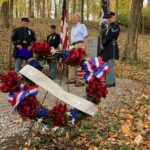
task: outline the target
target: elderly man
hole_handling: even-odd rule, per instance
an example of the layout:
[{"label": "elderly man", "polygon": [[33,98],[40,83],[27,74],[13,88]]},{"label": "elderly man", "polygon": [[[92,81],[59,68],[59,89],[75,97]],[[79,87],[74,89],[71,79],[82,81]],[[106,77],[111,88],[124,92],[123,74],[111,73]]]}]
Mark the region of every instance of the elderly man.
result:
[{"label": "elderly man", "polygon": [[[88,40],[88,32],[86,26],[84,24],[80,23],[80,15],[78,13],[74,13],[72,18],[72,22],[73,26],[72,25],[71,33],[70,42],[69,49],[72,49],[74,47],[78,47],[85,48],[87,44]],[[68,84],[75,83],[77,84],[74,86],[81,86],[85,85],[80,81],[82,80],[77,79],[76,74],[76,70],[81,68],[69,67],[69,80]]]}]

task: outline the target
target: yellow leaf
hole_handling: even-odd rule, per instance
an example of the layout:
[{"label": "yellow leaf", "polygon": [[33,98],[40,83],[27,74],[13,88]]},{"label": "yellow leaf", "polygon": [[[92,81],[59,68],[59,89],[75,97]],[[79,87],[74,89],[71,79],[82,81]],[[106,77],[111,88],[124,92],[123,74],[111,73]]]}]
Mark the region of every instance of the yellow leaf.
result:
[{"label": "yellow leaf", "polygon": [[26,147],[25,147],[21,150],[30,150]]},{"label": "yellow leaf", "polygon": [[124,124],[121,126],[122,132],[125,136],[130,136],[131,134],[130,130],[130,126],[128,124]]},{"label": "yellow leaf", "polygon": [[98,150],[98,148],[96,147],[94,147],[94,150]]},{"label": "yellow leaf", "polygon": [[140,134],[138,135],[137,135],[134,141],[137,145],[139,145],[143,142],[143,138]]}]

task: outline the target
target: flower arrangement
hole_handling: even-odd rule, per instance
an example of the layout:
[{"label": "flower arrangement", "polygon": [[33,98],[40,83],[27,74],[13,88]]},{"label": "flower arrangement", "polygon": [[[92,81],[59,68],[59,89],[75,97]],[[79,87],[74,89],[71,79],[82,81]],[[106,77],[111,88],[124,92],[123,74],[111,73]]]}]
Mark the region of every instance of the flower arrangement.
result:
[{"label": "flower arrangement", "polygon": [[19,84],[20,86],[21,81],[21,77],[16,74],[15,72],[11,71],[7,74],[2,76],[1,78],[2,84],[0,88],[1,91],[5,93],[11,92],[13,90],[14,92],[17,88]]},{"label": "flower arrangement", "polygon": [[[8,101],[12,106],[15,111],[25,120],[29,119],[37,122],[37,124],[41,123],[45,130],[50,130],[54,128],[65,127],[70,125],[74,125],[75,123],[80,117],[82,113],[76,109],[72,109],[68,110],[66,104],[57,103],[53,108],[49,109],[43,106],[40,101],[36,97],[38,93],[38,86],[32,82],[28,78],[28,83],[24,83],[24,77],[18,74],[13,71],[11,71],[6,74],[2,75],[0,88],[1,92],[8,93]],[[67,50],[62,52],[61,56],[64,62],[71,66],[78,65],[82,67],[82,70],[77,72],[77,75],[87,83],[86,92],[88,99],[92,101],[93,103],[97,104],[100,102],[101,98],[105,98],[108,93],[106,84],[104,81],[104,76],[108,71],[108,67],[106,63],[104,63],[100,57],[95,57],[85,60],[85,56],[86,54],[84,49],[80,48],[75,48],[70,51]],[[29,64],[40,70],[41,68],[40,63],[36,60],[30,60]],[[35,42],[37,43],[32,43],[33,45],[34,52],[41,52],[41,43]],[[48,48],[45,44],[45,53],[48,52]]]},{"label": "flower arrangement", "polygon": [[50,54],[51,50],[51,49],[47,43],[46,42],[42,42],[36,41],[37,42],[32,42],[31,44],[32,48],[32,52],[36,54],[47,55],[45,54]]},{"label": "flower arrangement", "polygon": [[[0,88],[1,92],[8,93],[8,101],[16,112],[21,116],[23,120],[31,119],[35,121],[38,120],[36,121],[42,120],[41,123],[45,126],[51,127],[48,129],[50,130],[55,127],[64,127],[71,124],[74,124],[78,117],[78,113],[77,110],[74,109],[68,110],[66,104],[57,103],[52,109],[49,109],[41,105],[40,101],[38,101],[37,97],[36,97],[38,93],[38,86],[34,84],[32,85],[33,84],[23,83],[22,85],[23,79],[23,77],[15,72],[11,71],[6,74],[2,75],[1,80],[1,84]],[[46,120],[50,120],[50,122],[48,121]]]},{"label": "flower arrangement", "polygon": [[85,50],[82,48],[74,48],[70,50],[68,55],[65,60],[66,63],[71,66],[81,65],[86,54]]},{"label": "flower arrangement", "polygon": [[85,59],[85,57],[86,53],[84,49],[80,48],[74,48],[70,50],[71,51],[67,50],[63,51],[61,55],[62,60],[68,65],[73,66],[80,66],[83,68],[79,71],[77,71],[76,76],[81,79],[85,81],[87,83],[86,92],[88,99],[89,99],[93,102],[96,103],[100,102],[101,98],[105,98],[108,93],[106,82],[105,84],[104,79],[105,75],[109,72],[107,64],[102,61],[101,57],[96,57]]}]

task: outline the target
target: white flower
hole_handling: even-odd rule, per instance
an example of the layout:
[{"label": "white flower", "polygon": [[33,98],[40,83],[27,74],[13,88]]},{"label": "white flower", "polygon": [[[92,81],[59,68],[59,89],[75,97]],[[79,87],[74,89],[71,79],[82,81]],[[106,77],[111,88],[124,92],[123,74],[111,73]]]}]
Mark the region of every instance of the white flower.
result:
[{"label": "white flower", "polygon": [[52,132],[54,132],[58,130],[59,128],[59,126],[52,128]]}]

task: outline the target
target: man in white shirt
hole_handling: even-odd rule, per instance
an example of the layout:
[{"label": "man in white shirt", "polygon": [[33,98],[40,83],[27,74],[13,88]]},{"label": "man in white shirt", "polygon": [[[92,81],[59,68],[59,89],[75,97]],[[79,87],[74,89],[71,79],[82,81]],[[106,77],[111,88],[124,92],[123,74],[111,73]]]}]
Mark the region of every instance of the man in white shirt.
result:
[{"label": "man in white shirt", "polygon": [[[73,25],[71,31],[71,35],[70,40],[69,49],[72,49],[74,47],[78,47],[85,48],[87,44],[88,40],[88,32],[86,26],[84,24],[80,23],[80,17],[79,13],[74,13],[72,19],[72,23]],[[80,81],[82,80],[77,79],[76,76],[76,70],[80,68],[73,67],[69,67],[69,80],[68,84],[75,83],[76,83],[76,86],[81,86],[85,85]]]}]

